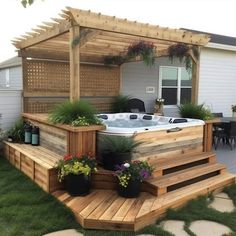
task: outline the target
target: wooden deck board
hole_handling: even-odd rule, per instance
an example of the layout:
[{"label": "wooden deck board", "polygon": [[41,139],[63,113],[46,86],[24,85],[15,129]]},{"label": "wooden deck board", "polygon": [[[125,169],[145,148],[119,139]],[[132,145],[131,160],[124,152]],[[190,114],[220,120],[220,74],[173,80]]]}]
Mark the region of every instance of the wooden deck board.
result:
[{"label": "wooden deck board", "polygon": [[[122,230],[135,231],[140,229],[145,226],[155,222],[168,208],[176,208],[183,205],[188,201],[200,195],[207,194],[216,189],[235,183],[235,175],[228,173],[213,177],[191,185],[157,197],[143,191],[138,198],[127,199],[117,196],[116,191],[106,190],[95,190],[89,195],[85,197],[74,197],[67,206],[71,208],[74,213],[81,219],[83,227],[87,228],[96,229]],[[57,192],[54,195],[60,200],[62,201],[63,192]],[[96,199],[94,203],[92,201]]]},{"label": "wooden deck board", "polygon": [[[117,197],[117,195],[115,191],[111,191],[113,192],[110,192],[110,194],[107,194],[107,197],[87,218],[87,219],[91,219],[92,221],[92,219],[96,220],[100,218],[101,216],[109,207],[114,201]],[[108,190],[104,190],[105,193]]]}]

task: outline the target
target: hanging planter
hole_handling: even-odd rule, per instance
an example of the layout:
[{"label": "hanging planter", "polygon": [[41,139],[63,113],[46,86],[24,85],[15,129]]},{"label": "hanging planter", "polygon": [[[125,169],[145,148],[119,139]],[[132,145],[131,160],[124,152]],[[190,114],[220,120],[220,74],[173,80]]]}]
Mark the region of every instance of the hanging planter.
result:
[{"label": "hanging planter", "polygon": [[137,43],[135,43],[133,44],[128,47],[128,51],[127,54],[128,58],[133,58],[138,56],[142,57],[141,58],[147,66],[151,66],[150,67],[154,65],[155,61],[156,48],[153,43],[145,42],[146,41],[141,41]]},{"label": "hanging planter", "polygon": [[127,59],[121,56],[106,56],[104,59],[104,64],[107,65],[119,65],[123,64],[126,60]]},{"label": "hanging planter", "polygon": [[134,43],[128,47],[128,50],[126,55],[122,56],[108,56],[104,58],[104,64],[109,65],[120,65],[128,61],[133,58],[139,57],[144,61],[145,65],[149,66],[149,67],[153,66],[155,62],[156,48],[153,43],[142,41],[141,41],[137,43]]},{"label": "hanging planter", "polygon": [[198,58],[198,51],[196,47],[194,46],[190,47],[184,43],[176,43],[178,44],[171,45],[168,49],[169,59],[170,57],[171,62],[173,62],[173,60],[176,56],[182,64],[183,60],[185,62],[185,66],[187,71],[191,71],[192,67],[192,59],[190,55],[191,50],[192,51],[194,56]]}]

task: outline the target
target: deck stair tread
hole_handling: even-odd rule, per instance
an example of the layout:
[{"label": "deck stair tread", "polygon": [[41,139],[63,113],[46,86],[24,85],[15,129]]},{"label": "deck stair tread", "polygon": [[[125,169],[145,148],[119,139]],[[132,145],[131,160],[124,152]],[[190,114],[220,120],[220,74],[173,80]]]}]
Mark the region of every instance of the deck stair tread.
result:
[{"label": "deck stair tread", "polygon": [[41,146],[34,146],[27,144],[21,144],[17,143],[5,142],[6,144],[30,158],[35,162],[48,169],[52,169],[55,168],[57,161],[63,158],[62,156],[52,151]]},{"label": "deck stair tread", "polygon": [[170,207],[175,208],[184,205],[187,201],[200,195],[207,194],[216,189],[222,188],[226,185],[235,183],[235,174],[224,173],[223,174],[209,178],[174,191],[157,197],[143,191],[138,198],[128,199],[118,196],[116,190],[106,190],[96,189],[92,190],[90,194],[84,197],[72,197],[64,191],[57,191],[52,194],[59,200],[64,203],[73,211],[80,223],[84,228],[97,229],[103,229],[104,225],[106,225],[106,229],[119,230],[126,230],[130,231],[137,230],[149,224],[153,223]]},{"label": "deck stair tread", "polygon": [[147,182],[158,187],[165,187],[169,186],[186,181],[187,180],[204,175],[210,173],[221,170],[226,168],[226,166],[222,164],[218,163],[208,163],[206,164],[200,165],[189,168],[184,170],[178,171],[173,173],[158,177],[154,178],[152,178],[146,181]]},{"label": "deck stair tread", "polygon": [[161,170],[172,168],[178,166],[184,165],[190,163],[191,163],[202,160],[211,158],[215,160],[215,154],[211,152],[206,152],[208,153],[204,153],[193,155],[185,155],[179,156],[158,160],[153,165],[156,171]]}]

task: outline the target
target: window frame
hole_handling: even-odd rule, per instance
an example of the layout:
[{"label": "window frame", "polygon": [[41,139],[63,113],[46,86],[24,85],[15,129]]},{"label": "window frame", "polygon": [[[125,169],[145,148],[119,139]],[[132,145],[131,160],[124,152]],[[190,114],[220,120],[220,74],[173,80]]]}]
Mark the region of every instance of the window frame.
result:
[{"label": "window frame", "polygon": [[[162,88],[177,88],[177,104],[173,105],[165,105],[166,108],[173,108],[179,105],[180,105],[181,93],[181,88],[189,88],[192,89],[192,85],[190,86],[183,86],[181,87],[181,71],[183,67],[185,70],[185,67],[181,66],[160,66],[159,69],[159,87],[158,91],[159,97],[162,97]],[[177,86],[162,86],[162,68],[172,68],[177,69]]]}]

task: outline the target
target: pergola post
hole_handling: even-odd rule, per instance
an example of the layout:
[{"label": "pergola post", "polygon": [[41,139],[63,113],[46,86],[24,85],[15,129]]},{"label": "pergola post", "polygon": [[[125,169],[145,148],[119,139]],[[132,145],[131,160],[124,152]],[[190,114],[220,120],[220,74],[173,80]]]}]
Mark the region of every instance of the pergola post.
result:
[{"label": "pergola post", "polygon": [[[192,86],[191,101],[192,103],[196,104],[198,103],[198,99],[199,83],[199,74],[200,66],[200,62],[199,58],[198,58],[191,54],[192,60]],[[200,55],[200,47],[198,47],[198,55]]]},{"label": "pergola post", "polygon": [[70,52],[70,101],[74,101],[79,99],[80,97],[80,51],[79,42],[77,45],[73,45],[72,43],[74,39],[80,36],[80,28],[78,25],[74,25],[70,28],[69,32],[70,37],[69,35],[70,46],[69,44],[70,50],[69,48]]}]

